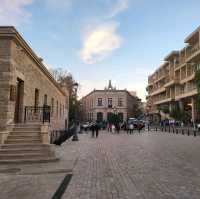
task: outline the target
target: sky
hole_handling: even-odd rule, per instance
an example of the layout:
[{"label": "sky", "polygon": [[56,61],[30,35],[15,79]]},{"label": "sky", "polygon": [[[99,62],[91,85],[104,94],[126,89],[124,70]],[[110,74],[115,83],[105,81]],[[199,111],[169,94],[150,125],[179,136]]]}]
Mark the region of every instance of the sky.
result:
[{"label": "sky", "polygon": [[71,73],[80,85],[79,92],[79,97],[83,96],[94,89],[102,89],[108,85],[108,80],[112,80],[113,85],[120,89],[126,89],[132,91],[136,91],[140,98],[145,101],[147,81],[150,74],[163,63],[163,58],[173,50],[181,49],[184,45],[184,39],[194,30],[200,25],[200,1],[198,0],[129,0],[0,0],[0,25],[14,25],[23,37],[36,53],[40,57],[42,57],[46,66],[53,69],[58,68],[62,68]]}]

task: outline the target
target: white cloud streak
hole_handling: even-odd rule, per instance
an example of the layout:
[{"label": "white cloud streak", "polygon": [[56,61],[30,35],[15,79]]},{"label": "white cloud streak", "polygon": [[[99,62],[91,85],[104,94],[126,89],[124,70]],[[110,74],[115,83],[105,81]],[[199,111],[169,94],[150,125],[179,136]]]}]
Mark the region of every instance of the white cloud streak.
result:
[{"label": "white cloud streak", "polygon": [[0,0],[0,25],[18,25],[24,22],[27,22],[29,19],[31,15],[30,13],[25,10],[25,7],[29,5],[34,1],[32,0]]},{"label": "white cloud streak", "polygon": [[122,38],[121,37],[117,32],[118,24],[115,22],[108,22],[94,27],[93,26],[88,29],[84,34],[83,41],[83,47],[80,53],[80,55],[84,63],[89,64],[93,64],[99,61],[100,61],[106,57],[121,46],[122,42]]},{"label": "white cloud streak", "polygon": [[117,1],[110,9],[109,13],[107,17],[109,18],[113,18],[114,17],[120,13],[126,10],[127,9],[128,9],[129,0],[117,0]]}]

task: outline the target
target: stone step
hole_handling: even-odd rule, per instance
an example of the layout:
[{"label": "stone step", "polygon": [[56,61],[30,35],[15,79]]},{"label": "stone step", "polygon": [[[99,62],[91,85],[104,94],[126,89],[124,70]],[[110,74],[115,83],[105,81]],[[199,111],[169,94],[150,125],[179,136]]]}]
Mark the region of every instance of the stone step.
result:
[{"label": "stone step", "polygon": [[35,148],[40,149],[48,149],[52,146],[51,145],[39,143],[27,143],[29,144],[23,143],[19,143],[21,144],[5,144],[1,146],[1,149],[31,149]]},{"label": "stone step", "polygon": [[44,148],[26,148],[28,149],[24,148],[16,148],[18,149],[14,148],[8,148],[6,149],[0,149],[0,154],[20,154],[37,153],[48,154],[52,154],[49,152],[50,151]]},{"label": "stone step", "polygon": [[12,131],[17,132],[15,131],[19,132],[23,132],[26,131],[24,132],[28,131],[27,132],[31,131],[36,132],[34,131],[39,132],[40,132],[40,128],[26,127],[15,127],[15,129],[14,127]]},{"label": "stone step", "polygon": [[20,159],[18,160],[23,159],[36,159],[34,158],[40,159],[45,158],[49,156],[52,156],[47,154],[41,153],[25,153],[23,154],[0,154],[0,160],[5,160]]},{"label": "stone step", "polygon": [[5,143],[6,144],[20,144],[24,143],[28,144],[37,143],[41,143],[41,139],[8,139],[10,140],[6,140]]},{"label": "stone step", "polygon": [[18,136],[16,135],[23,136],[33,136],[37,135],[40,136],[40,133],[38,132],[11,132],[10,131],[9,136],[11,135],[12,136]]},{"label": "stone step", "polygon": [[13,165],[18,164],[29,164],[38,163],[42,163],[55,162],[59,160],[58,158],[54,157],[47,158],[47,157],[45,158],[41,158],[29,159],[29,158],[21,160],[17,159],[7,160],[0,160],[0,164],[15,164]]},{"label": "stone step", "polygon": [[31,140],[40,139],[41,138],[40,135],[9,135],[7,139],[10,140],[12,140],[17,139],[15,140],[22,139]]}]

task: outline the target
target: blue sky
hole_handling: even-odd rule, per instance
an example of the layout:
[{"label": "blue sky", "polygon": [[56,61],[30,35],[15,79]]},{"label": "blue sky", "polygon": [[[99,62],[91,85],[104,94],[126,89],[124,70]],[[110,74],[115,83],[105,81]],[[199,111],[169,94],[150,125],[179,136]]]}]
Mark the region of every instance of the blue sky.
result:
[{"label": "blue sky", "polygon": [[37,54],[44,59],[45,64],[51,68],[61,67],[72,73],[75,78],[81,85],[79,96],[82,96],[95,88],[100,89],[106,87],[110,78],[116,87],[122,89],[126,88],[131,91],[137,91],[138,95],[144,100],[146,95],[145,88],[147,84],[148,75],[154,71],[161,64],[164,57],[172,50],[181,49],[184,45],[184,38],[200,25],[200,1],[198,0],[140,0],[0,0],[0,25],[14,25]]}]

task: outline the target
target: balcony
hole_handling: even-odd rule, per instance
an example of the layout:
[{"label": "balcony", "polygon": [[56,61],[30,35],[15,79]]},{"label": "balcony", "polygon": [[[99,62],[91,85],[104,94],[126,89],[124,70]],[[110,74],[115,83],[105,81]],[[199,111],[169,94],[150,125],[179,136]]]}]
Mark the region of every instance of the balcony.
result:
[{"label": "balcony", "polygon": [[171,97],[168,96],[166,97],[161,98],[154,103],[156,105],[157,105],[169,102],[173,100]]},{"label": "balcony", "polygon": [[176,100],[180,100],[180,99],[192,96],[197,94],[197,90],[196,86],[190,86],[186,89],[182,90],[178,90],[178,92],[176,92],[175,100],[176,98]]},{"label": "balcony", "polygon": [[180,82],[180,84],[183,84],[192,80],[195,78],[195,73],[192,74],[186,77],[181,79]]},{"label": "balcony", "polygon": [[171,79],[170,77],[164,86],[166,88],[174,85],[179,83],[179,79],[176,77],[171,77]]},{"label": "balcony", "polygon": [[160,87],[162,88],[154,89],[154,91],[149,95],[153,96],[156,95],[160,93],[162,93],[166,91],[165,87]]},{"label": "balcony", "polygon": [[195,45],[188,47],[186,55],[187,62],[191,60],[191,59],[195,57],[199,54],[200,54],[200,47],[199,43],[196,43]]}]

